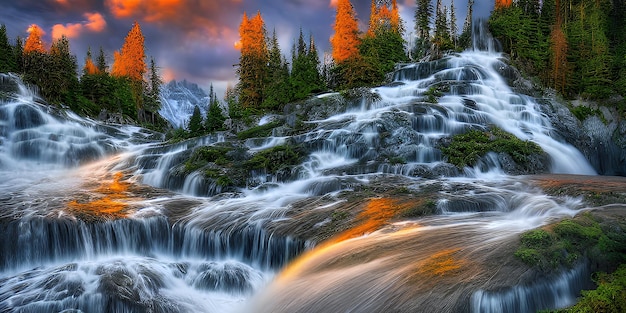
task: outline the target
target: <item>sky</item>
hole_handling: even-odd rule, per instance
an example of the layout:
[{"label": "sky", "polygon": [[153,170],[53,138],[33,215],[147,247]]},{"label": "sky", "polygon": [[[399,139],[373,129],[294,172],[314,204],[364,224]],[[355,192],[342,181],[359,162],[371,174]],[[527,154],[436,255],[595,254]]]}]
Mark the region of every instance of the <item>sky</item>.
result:
[{"label": "sky", "polygon": [[[228,85],[233,86],[237,83],[236,68],[240,53],[233,45],[239,40],[238,29],[244,12],[251,16],[260,11],[269,36],[276,31],[281,49],[289,60],[292,43],[297,39],[301,28],[306,37],[312,35],[321,55],[330,51],[330,39],[335,16],[335,0],[112,0],[0,0],[0,23],[6,26],[9,39],[12,43],[19,36],[25,39],[28,35],[27,30],[31,24],[38,24],[45,32],[44,40],[48,45],[55,39],[65,34],[69,39],[70,47],[82,69],[88,47],[94,56],[98,54],[100,47],[104,50],[109,66],[112,62],[113,52],[120,49],[134,21],[139,22],[145,39],[146,55],[154,60],[164,81],[185,80],[196,83],[207,91],[212,83],[220,99]],[[415,0],[398,0],[401,15],[408,35],[414,28]],[[356,10],[362,31],[366,31],[371,0],[350,0]],[[493,7],[493,0],[474,0],[474,18],[488,17]],[[458,23],[462,26],[467,10],[467,0],[454,0]],[[452,0],[442,0],[443,5],[449,6]]]}]

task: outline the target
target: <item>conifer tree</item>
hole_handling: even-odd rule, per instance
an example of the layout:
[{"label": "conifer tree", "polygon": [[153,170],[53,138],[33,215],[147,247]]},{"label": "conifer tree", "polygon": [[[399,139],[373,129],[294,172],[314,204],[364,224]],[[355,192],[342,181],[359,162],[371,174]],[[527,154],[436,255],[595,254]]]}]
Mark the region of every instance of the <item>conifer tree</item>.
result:
[{"label": "conifer tree", "polygon": [[64,35],[52,44],[50,51],[50,64],[48,67],[48,71],[52,74],[49,78],[52,85],[48,93],[49,100],[58,101],[65,103],[69,103],[74,100],[78,89],[77,67],[78,68],[76,57],[70,53],[71,51],[68,38]]},{"label": "conifer tree", "polygon": [[416,0],[415,22],[416,33],[418,37],[423,40],[428,40],[430,37],[430,30],[431,20],[433,13],[433,8],[430,0]]},{"label": "conifer tree", "polygon": [[464,23],[461,35],[460,35],[458,40],[460,48],[465,49],[471,47],[473,20],[473,6],[474,0],[468,0],[467,13]]},{"label": "conifer tree", "polygon": [[244,12],[243,18],[239,30],[241,46],[239,65],[237,72],[239,79],[237,87],[239,95],[239,104],[246,108],[250,108],[259,107],[263,102],[265,85],[267,81],[267,64],[269,60],[269,53],[267,45],[266,32],[263,20],[259,11],[255,16],[249,19]]},{"label": "conifer tree", "polygon": [[265,96],[263,100],[262,107],[271,110],[276,110],[283,104],[291,100],[289,81],[289,71],[286,62],[281,53],[275,29],[272,38],[270,41],[268,62],[267,69],[267,80],[264,92]]},{"label": "conifer tree", "polygon": [[83,68],[83,75],[94,75],[99,73],[99,70],[95,64],[94,64],[91,52],[91,48],[88,48],[87,54],[85,60],[85,64]]},{"label": "conifer tree", "polygon": [[207,133],[223,130],[224,128],[224,123],[226,119],[224,116],[212,84],[211,84],[210,88],[209,97],[209,101],[205,123],[204,128]]},{"label": "conifer tree", "polygon": [[153,57],[150,58],[149,82],[150,83],[146,84],[147,89],[144,93],[145,96],[144,103],[145,110],[150,113],[150,122],[155,124],[155,113],[159,111],[161,107],[160,93],[163,82],[159,74],[155,61]]},{"label": "conifer tree", "polygon": [[295,52],[292,56],[291,86],[293,90],[293,100],[303,99],[313,92],[322,90],[321,81],[318,68],[319,62],[317,58],[317,52],[311,52],[311,48],[316,49],[314,46],[314,41],[311,36],[309,40],[310,44],[308,48],[301,29],[297,43],[297,47]]},{"label": "conifer tree", "polygon": [[447,12],[443,5],[441,0],[437,0],[436,8],[435,25],[435,31],[433,39],[433,43],[435,47],[436,51],[438,55],[442,52],[453,48],[452,42],[450,39],[450,32],[448,27]]},{"label": "conifer tree", "polygon": [[0,26],[0,73],[7,72],[12,72],[16,71],[15,60],[13,56],[13,49],[10,43],[7,34],[6,27],[4,24]]},{"label": "conifer tree", "polygon": [[34,53],[32,52],[39,53],[46,53],[43,42],[42,37],[44,33],[42,29],[36,24],[32,24],[28,29],[29,35],[26,40],[23,51],[25,54]]},{"label": "conifer tree", "polygon": [[354,59],[359,57],[359,46],[360,42],[359,35],[358,22],[356,18],[355,12],[353,7],[349,0],[338,0],[337,5],[337,10],[334,27],[333,25],[334,33],[331,39],[332,52],[333,58],[336,64],[340,64],[350,59]]},{"label": "conifer tree", "polygon": [[496,0],[495,2],[495,6],[494,6],[496,10],[507,8],[511,6],[513,1],[511,0]]},{"label": "conifer tree", "polygon": [[145,121],[144,100],[143,92],[144,90],[144,76],[147,71],[144,41],[144,37],[138,22],[134,22],[133,26],[127,35],[124,43],[120,51],[115,51],[113,64],[111,70],[111,76],[119,78],[126,78],[130,80],[133,100],[135,104],[135,112],[136,116],[139,121]]},{"label": "conifer tree", "polygon": [[452,1],[450,7],[450,21],[449,25],[450,35],[455,51],[457,48],[458,31],[456,14],[454,5],[454,1]]},{"label": "conifer tree", "polygon": [[203,127],[203,120],[199,107],[196,105],[194,108],[192,115],[189,120],[188,127],[189,135],[192,137],[198,136],[202,134],[204,130]]},{"label": "conifer tree", "polygon": [[415,30],[417,36],[412,55],[418,59],[425,57],[431,49],[431,41],[430,37],[431,27],[431,21],[433,14],[433,8],[430,0],[416,0],[415,23]]},{"label": "conifer tree", "polygon": [[23,44],[23,40],[22,38],[18,36],[15,41],[15,45],[13,48],[13,56],[15,67],[14,71],[18,73],[23,73],[24,71],[24,55]]},{"label": "conifer tree", "polygon": [[144,74],[147,72],[147,68],[145,60],[146,56],[145,57],[144,37],[141,31],[141,28],[138,22],[134,22],[133,26],[127,35],[121,50],[114,53],[114,60],[111,71],[111,75],[118,77],[127,77],[136,82],[142,82],[144,78]]},{"label": "conifer tree", "polygon": [[103,49],[101,45],[98,56],[96,60],[96,64],[99,72],[103,73],[107,73],[108,71],[108,66],[107,66],[105,54]]}]

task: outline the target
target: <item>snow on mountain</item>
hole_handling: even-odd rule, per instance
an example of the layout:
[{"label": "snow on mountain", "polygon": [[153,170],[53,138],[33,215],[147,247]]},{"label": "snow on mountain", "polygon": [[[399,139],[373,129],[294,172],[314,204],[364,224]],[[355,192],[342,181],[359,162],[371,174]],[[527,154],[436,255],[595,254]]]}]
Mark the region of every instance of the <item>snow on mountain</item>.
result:
[{"label": "snow on mountain", "polygon": [[161,108],[158,113],[175,127],[185,127],[189,120],[193,112],[195,106],[198,106],[203,116],[205,116],[209,100],[207,93],[196,84],[185,80],[181,81],[173,80],[161,88],[160,98],[161,102]]}]

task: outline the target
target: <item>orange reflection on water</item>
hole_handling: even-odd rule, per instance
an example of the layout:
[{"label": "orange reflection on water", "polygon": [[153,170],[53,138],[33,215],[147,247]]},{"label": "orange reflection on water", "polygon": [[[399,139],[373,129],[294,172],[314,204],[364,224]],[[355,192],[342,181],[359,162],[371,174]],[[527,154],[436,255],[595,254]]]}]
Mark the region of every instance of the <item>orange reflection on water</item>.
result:
[{"label": "orange reflection on water", "polygon": [[426,259],[415,265],[415,273],[418,274],[432,276],[440,276],[454,274],[467,265],[467,261],[459,258],[455,255],[461,248],[456,248],[452,249],[448,249],[437,252],[431,255]]},{"label": "orange reflection on water", "polygon": [[358,223],[356,226],[343,232],[330,240],[332,242],[338,242],[357,237],[379,230],[393,218],[412,207],[415,207],[420,205],[422,201],[415,199],[401,201],[388,198],[376,198],[370,200],[364,210],[358,215],[356,219]]},{"label": "orange reflection on water", "polygon": [[73,200],[67,203],[67,209],[72,213],[80,215],[85,215],[93,217],[116,218],[124,218],[128,216],[128,209],[129,205],[122,201],[129,198],[127,191],[130,185],[128,182],[123,182],[121,181],[123,174],[119,172],[114,174],[113,181],[102,184],[94,191],[102,196],[94,198],[96,199],[82,200]]}]

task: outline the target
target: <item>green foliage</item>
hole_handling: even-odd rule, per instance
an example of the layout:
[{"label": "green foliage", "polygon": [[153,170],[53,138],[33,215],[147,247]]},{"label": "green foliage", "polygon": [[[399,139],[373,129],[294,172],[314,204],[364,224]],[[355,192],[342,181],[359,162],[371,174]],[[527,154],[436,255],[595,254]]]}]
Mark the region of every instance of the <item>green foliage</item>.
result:
[{"label": "green foliage", "polygon": [[584,214],[574,219],[566,219],[557,223],[551,228],[531,230],[520,236],[521,245],[515,253],[515,256],[528,265],[535,267],[543,271],[551,271],[563,266],[569,267],[575,264],[584,257],[589,257],[609,268],[626,261],[626,236],[623,229],[612,227],[604,227],[588,214]]},{"label": "green foliage", "polygon": [[363,39],[359,47],[362,56],[372,69],[372,71],[368,72],[371,76],[362,78],[370,85],[383,83],[386,74],[395,70],[395,65],[400,62],[406,62],[408,59],[404,51],[404,41],[400,33],[391,30],[383,29],[378,29],[372,37],[368,36]]},{"label": "green foliage", "polygon": [[216,95],[212,85],[211,84],[209,95],[209,105],[205,122],[204,128],[207,133],[224,130],[224,122],[226,121],[226,117],[223,114],[222,109]]},{"label": "green foliage", "polygon": [[217,165],[224,166],[229,164],[233,161],[227,157],[228,152],[233,149],[229,147],[217,146],[203,146],[195,149],[191,155],[187,160],[184,167],[186,173],[189,173],[204,167],[210,163],[214,163]]},{"label": "green foliage", "polygon": [[[595,1],[574,1],[557,7],[555,0],[541,1],[515,1],[511,7],[493,11],[488,22],[492,33],[503,45],[504,51],[510,54],[515,64],[528,74],[537,76],[547,85],[555,85],[569,97],[579,97],[595,99],[606,99],[615,94],[626,95],[626,58],[626,4],[622,1],[599,0]],[[556,28],[563,30],[566,44],[551,45],[551,31]],[[560,54],[565,54],[566,59],[551,59]],[[561,76],[568,79],[565,81],[554,81]],[[559,62],[557,67],[553,62]]]},{"label": "green foliage", "polygon": [[297,49],[294,50],[292,61],[292,69],[289,81],[292,91],[291,101],[305,99],[313,93],[322,91],[325,88],[319,70],[319,60],[316,48],[312,38],[310,41],[310,45],[307,47],[301,30],[300,32]]},{"label": "green foliage", "polygon": [[510,155],[516,163],[523,165],[528,161],[528,157],[542,152],[541,148],[535,143],[528,141],[523,141],[516,137],[496,127],[492,127],[490,131],[471,130],[465,133],[453,136],[449,145],[445,147],[440,148],[443,154],[448,160],[448,162],[460,167],[471,166],[475,165],[477,161],[491,151],[499,153],[506,153]]},{"label": "green foliage", "polygon": [[274,121],[269,123],[262,125],[250,128],[241,132],[237,133],[237,137],[239,140],[243,140],[251,138],[267,137],[270,136],[273,129],[281,125],[283,123],[280,121]]},{"label": "green foliage", "polygon": [[350,89],[360,87],[368,86],[381,75],[378,68],[374,66],[370,60],[359,56],[344,61],[331,69],[332,85],[340,89]]},{"label": "green foliage", "polygon": [[13,56],[13,48],[10,44],[7,35],[6,26],[3,24],[0,28],[0,73],[16,72],[16,68],[15,59]]},{"label": "green foliage", "polygon": [[195,106],[187,128],[192,137],[195,136],[199,136],[203,133],[204,129],[203,124],[203,119],[200,110],[198,106]]},{"label": "green foliage", "polygon": [[439,98],[443,96],[443,94],[439,87],[440,86],[435,85],[431,85],[428,90],[422,94],[426,97],[425,101],[431,103],[437,103]]},{"label": "green foliage", "polygon": [[41,94],[48,102],[56,104],[70,104],[74,101],[79,89],[77,74],[77,62],[75,57],[70,54],[69,42],[66,37],[62,37],[53,43],[50,53],[34,52],[30,52],[24,56],[24,81],[31,84],[38,86]]},{"label": "green foliage", "polygon": [[598,116],[602,116],[601,112],[599,110],[595,109],[582,105],[574,107],[570,110],[572,113],[578,120],[583,121],[587,118],[591,116],[597,115]]},{"label": "green foliage", "polygon": [[249,160],[244,163],[244,167],[250,170],[264,170],[268,173],[275,173],[282,168],[294,166],[300,164],[303,158],[302,151],[296,147],[289,145],[282,145],[258,152]]},{"label": "green foliage", "polygon": [[70,103],[70,108],[76,112],[93,116],[97,116],[101,110],[105,110],[111,113],[120,113],[130,117],[136,116],[136,109],[133,99],[131,86],[129,78],[119,77],[121,78],[113,77],[106,73],[82,75],[79,86],[81,91],[82,99],[78,104]]}]

